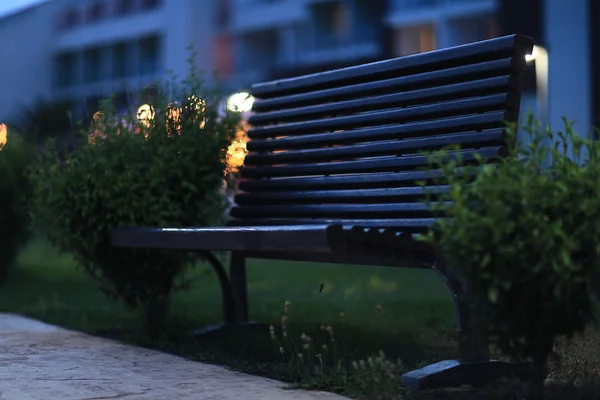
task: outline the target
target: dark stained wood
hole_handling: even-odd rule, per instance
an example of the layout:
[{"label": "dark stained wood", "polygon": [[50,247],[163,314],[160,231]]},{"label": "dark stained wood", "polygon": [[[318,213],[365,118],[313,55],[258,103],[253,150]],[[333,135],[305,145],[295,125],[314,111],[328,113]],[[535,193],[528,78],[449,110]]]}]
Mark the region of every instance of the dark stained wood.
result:
[{"label": "dark stained wood", "polygon": [[[437,120],[400,124],[394,124],[395,112],[383,112],[376,116],[383,126],[379,126],[370,128],[346,130],[341,132],[317,133],[280,138],[269,140],[254,140],[248,143],[248,150],[252,152],[257,151],[295,149],[320,147],[383,140],[399,139],[455,133],[465,133],[471,131],[481,131],[486,129],[503,128],[507,119],[507,113],[502,111],[452,118],[445,120]],[[370,118],[365,115],[364,119]]]},{"label": "dark stained wood", "polygon": [[533,41],[529,38],[517,35],[511,35],[498,38],[409,56],[353,67],[295,78],[257,84],[252,86],[251,91],[253,95],[259,98],[269,98],[313,90],[317,88],[324,88],[336,86],[343,86],[407,75],[438,70],[510,57],[523,57],[527,54],[530,54],[533,47]]},{"label": "dark stained wood", "polygon": [[441,86],[511,74],[519,71],[519,62],[513,58],[506,58],[482,63],[466,65],[454,68],[438,70],[376,81],[302,93],[263,100],[259,100],[254,103],[253,110],[260,113],[250,118],[249,122],[253,124],[262,124],[262,113],[269,115],[271,111],[277,112],[284,109],[328,103],[364,97],[403,92],[409,90],[425,89],[431,87]]},{"label": "dark stained wood", "polygon": [[[516,84],[517,77],[513,75],[475,81],[470,81],[452,85],[439,86],[379,96],[364,97],[345,101],[341,101],[306,107],[293,108],[261,114],[256,114],[249,120],[255,126],[292,121],[308,121],[312,119],[334,115],[343,115],[352,113],[411,106],[405,110],[404,116],[408,121],[446,116],[472,112],[482,112],[496,109],[507,108],[509,101],[505,89]],[[256,138],[273,136],[273,132],[292,132],[300,123],[293,125],[281,125],[276,128],[267,127],[252,129],[249,133],[251,137]],[[455,100],[455,102],[438,104],[431,102],[439,102],[448,100]],[[474,96],[482,97],[478,103],[473,100]],[[302,122],[306,126],[310,122]],[[500,91],[500,95],[493,94]],[[319,125],[312,121],[312,125]],[[340,121],[334,120],[336,124]]]},{"label": "dark stained wood", "polygon": [[[377,109],[369,109],[356,111],[380,111],[332,118],[327,118],[255,128],[248,131],[248,136],[252,139],[268,138],[283,135],[301,134],[312,133],[330,129],[339,130],[371,126],[389,123],[403,123],[407,117],[414,120],[417,116],[422,120],[436,117],[436,107],[430,107],[423,110],[434,114],[429,116],[421,110],[417,110],[415,115],[411,116],[410,108],[406,109],[390,109],[394,107],[404,107],[410,104],[414,106],[428,103],[477,98],[491,94],[496,94],[508,91],[510,80],[506,78],[495,78],[490,82],[472,82],[461,84],[462,87],[449,87],[424,89],[418,93],[414,92],[405,93],[395,96],[403,100],[391,99],[387,101],[382,101]],[[446,112],[447,116],[484,112],[486,108],[473,104],[471,109],[458,108],[452,113]],[[496,109],[503,108],[508,108],[508,104],[496,104]],[[323,116],[335,115],[337,111],[333,110]],[[441,108],[443,113],[443,105],[437,105],[437,111]],[[424,96],[417,101],[416,96]],[[348,113],[348,109],[344,109],[344,113]],[[494,109],[493,105],[487,108]],[[485,102],[487,99],[479,99]]]},{"label": "dark stained wood", "polygon": [[112,237],[113,245],[121,247],[144,248],[157,248],[195,251],[202,250],[225,251],[242,251],[252,249],[258,251],[302,251],[307,245],[316,252],[328,252],[325,233],[326,225],[320,226],[313,224],[307,226],[297,225],[291,226],[275,226],[229,227],[205,228],[118,228],[113,230]]},{"label": "dark stained wood", "polygon": [[406,268],[431,269],[432,261],[424,257],[420,259],[405,257],[401,254],[390,252],[387,254],[376,253],[364,254],[337,252],[323,253],[315,253],[308,251],[291,253],[275,252],[258,252],[250,251],[243,253],[249,258],[279,260],[319,263],[328,263],[365,266],[397,267]]},{"label": "dark stained wood", "polygon": [[[295,164],[280,166],[268,166],[252,168],[245,168],[243,172],[243,176],[249,178],[285,177],[311,175],[324,175],[358,173],[370,173],[394,171],[398,171],[428,166],[431,161],[431,157],[427,155],[409,155],[409,156],[385,158],[377,158],[339,162],[311,164]],[[461,160],[465,163],[474,162],[476,159],[476,154],[483,158],[492,160],[502,156],[503,152],[503,148],[499,147],[491,147],[478,150],[464,150],[457,152],[450,152],[442,158],[448,161],[452,159]]]},{"label": "dark stained wood", "polygon": [[256,206],[236,207],[231,212],[232,217],[237,218],[338,218],[392,218],[415,217],[432,217],[432,212],[428,206],[421,202],[407,202],[403,203],[397,202],[395,203],[373,204],[342,204],[320,205],[316,204],[302,205],[274,205]]},{"label": "dark stained wood", "polygon": [[442,171],[435,169],[430,170],[421,170],[405,171],[390,173],[366,174],[354,174],[335,176],[288,177],[279,179],[245,180],[239,183],[239,189],[250,196],[256,192],[295,190],[326,190],[355,189],[386,188],[410,186],[414,186],[414,182],[437,180],[444,177]]},{"label": "dark stained wood", "polygon": [[402,140],[384,140],[376,142],[364,143],[331,147],[322,147],[314,149],[294,150],[276,153],[253,153],[246,158],[245,165],[253,166],[280,164],[287,164],[296,162],[319,161],[326,162],[332,160],[346,160],[354,158],[373,157],[388,155],[396,156],[417,153],[431,149],[439,149],[451,145],[474,148],[502,145],[506,142],[503,128],[479,132],[438,135],[424,137],[410,138]]},{"label": "dark stained wood", "polygon": [[340,204],[357,203],[361,204],[395,202],[400,202],[412,199],[422,199],[428,194],[433,197],[436,194],[441,194],[448,193],[448,186],[412,186],[408,187],[373,189],[351,190],[318,190],[296,191],[292,190],[286,191],[243,193],[236,195],[235,200],[238,205],[262,205],[295,204]]},{"label": "dark stained wood", "polygon": [[[350,219],[328,218],[243,218],[235,219],[229,221],[229,226],[234,227],[260,227],[269,224],[268,227],[276,231],[276,227],[283,228],[297,224],[304,225],[313,225],[321,227],[327,227],[331,225],[341,225],[350,227],[355,226],[386,228],[413,233],[423,233],[428,231],[435,222],[437,218],[389,218],[385,219],[365,218]],[[306,251],[313,251],[307,245]],[[300,244],[295,245],[300,247]]]}]

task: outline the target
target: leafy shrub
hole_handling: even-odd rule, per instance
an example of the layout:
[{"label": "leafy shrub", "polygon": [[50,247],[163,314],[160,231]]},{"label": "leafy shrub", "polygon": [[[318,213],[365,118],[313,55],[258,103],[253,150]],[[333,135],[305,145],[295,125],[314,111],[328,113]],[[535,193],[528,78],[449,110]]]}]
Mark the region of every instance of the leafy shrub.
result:
[{"label": "leafy shrub", "polygon": [[49,139],[54,138],[64,141],[73,130],[73,122],[71,116],[71,105],[66,101],[52,101],[41,98],[37,98],[32,105],[21,110],[19,121],[18,120],[19,129],[27,135],[27,139],[32,142],[37,141],[43,142]]},{"label": "leafy shrub", "polygon": [[21,249],[26,243],[30,236],[30,224],[29,211],[27,203],[31,188],[26,172],[33,155],[30,147],[17,136],[11,134],[8,142],[4,146],[0,145],[0,284],[4,283]]},{"label": "leafy shrub", "polygon": [[[470,289],[472,303],[485,317],[489,324],[489,333],[500,350],[511,357],[528,372],[531,398],[540,398],[542,394],[546,363],[553,350],[555,339],[562,336],[570,337],[583,330],[593,318],[594,288],[600,257],[600,150],[598,143],[578,137],[565,120],[565,132],[541,131],[531,115],[522,128],[529,136],[529,142],[509,149],[509,157],[492,167],[467,167],[470,173],[462,174],[457,161],[441,162],[434,158],[447,175],[450,192],[445,199],[453,202],[440,207],[451,217],[438,223],[439,235],[433,233],[426,239],[437,247]],[[509,143],[515,143],[516,126],[509,128]]]},{"label": "leafy shrub", "polygon": [[59,250],[72,253],[87,272],[98,281],[101,289],[109,297],[122,300],[127,308],[140,312],[151,329],[160,327],[167,314],[171,297],[176,290],[189,286],[184,277],[186,267],[193,258],[190,254],[174,251],[113,248],[110,241],[110,229],[116,227],[141,226],[173,227],[204,226],[218,223],[223,213],[223,179],[226,168],[225,152],[238,123],[237,115],[220,110],[218,94],[204,89],[199,75],[192,69],[189,78],[158,87],[154,100],[139,111],[130,111],[124,115],[117,113],[110,100],[95,114],[91,132],[82,132],[90,142],[63,156],[50,145],[43,151],[42,160],[32,173],[34,185],[34,213],[36,225]]}]

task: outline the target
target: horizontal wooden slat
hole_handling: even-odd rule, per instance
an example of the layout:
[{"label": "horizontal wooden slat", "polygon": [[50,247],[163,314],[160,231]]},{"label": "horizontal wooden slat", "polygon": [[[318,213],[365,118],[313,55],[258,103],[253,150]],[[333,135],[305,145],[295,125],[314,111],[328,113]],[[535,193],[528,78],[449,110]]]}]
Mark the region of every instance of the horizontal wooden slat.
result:
[{"label": "horizontal wooden slat", "polygon": [[430,52],[423,53],[369,64],[295,78],[257,84],[251,86],[251,92],[255,97],[262,98],[278,96],[310,90],[319,87],[328,87],[346,85],[358,81],[374,80],[417,72],[418,70],[439,69],[463,63],[472,63],[510,56],[514,54],[524,56],[531,53],[533,46],[533,41],[529,38],[517,34]]},{"label": "horizontal wooden slat", "polygon": [[242,193],[235,196],[235,201],[238,205],[301,204],[354,203],[366,203],[400,201],[422,198],[428,195],[444,194],[448,192],[448,186],[412,186],[410,187],[354,190],[335,190],[293,191]]},{"label": "horizontal wooden slat", "polygon": [[[430,163],[430,157],[426,155],[361,160],[357,161],[337,162],[313,164],[303,164],[246,168],[242,172],[243,176],[249,178],[283,177],[288,176],[319,175],[347,174],[351,173],[384,172],[397,171],[428,166]],[[457,152],[453,154],[449,152],[447,159],[454,158],[460,156],[464,162],[471,162],[475,161],[475,153],[486,159],[499,157],[502,153],[503,147],[492,147],[475,150]]]},{"label": "horizontal wooden slat", "polygon": [[304,226],[297,224],[291,224],[287,226],[258,226],[203,228],[122,228],[114,229],[112,233],[112,245],[119,247],[172,249],[183,250],[242,251],[248,250],[259,251],[296,251],[329,252],[325,232],[328,224],[319,225],[315,224]]},{"label": "horizontal wooden slat", "polygon": [[414,233],[419,233],[426,232],[435,222],[436,218],[410,218],[388,219],[336,219],[330,218],[326,219],[320,218],[309,219],[305,218],[293,219],[260,218],[248,219],[232,219],[227,224],[232,227],[249,226],[255,227],[263,225],[274,226],[307,225],[311,225],[326,226],[339,224],[349,226],[376,227],[381,227]]},{"label": "horizontal wooden slat", "polygon": [[337,88],[322,90],[263,100],[256,100],[253,104],[253,111],[257,113],[249,119],[249,124],[264,124],[262,115],[270,111],[333,102],[392,93],[398,93],[432,87],[448,85],[467,81],[484,79],[500,75],[508,75],[519,70],[517,65],[521,62],[513,58],[503,59],[446,69],[376,81],[345,86]]},{"label": "horizontal wooden slat", "polygon": [[[303,134],[321,131],[332,130],[351,129],[382,124],[401,123],[411,116],[411,109],[390,109],[394,107],[408,105],[415,106],[424,102],[458,100],[469,97],[489,95],[507,91],[514,83],[511,77],[507,76],[478,81],[468,82],[459,84],[391,95],[387,101],[380,103],[378,98],[364,100],[364,103],[375,102],[381,105],[387,105],[385,111],[373,112],[347,116],[314,120],[255,128],[248,130],[248,136],[252,139],[259,139],[284,135]],[[422,113],[419,117],[426,117]],[[430,110],[435,112],[435,107]]]},{"label": "horizontal wooden slat", "polygon": [[325,253],[299,252],[293,253],[271,252],[254,252],[250,251],[243,254],[248,258],[254,258],[280,260],[289,260],[319,263],[336,263],[348,265],[355,265],[378,266],[430,269],[435,261],[434,257],[430,260],[424,260],[406,259],[406,257],[400,257],[396,254],[391,252],[387,254],[361,254],[353,253],[349,254],[336,252],[331,254]]},{"label": "horizontal wooden slat", "polygon": [[474,148],[504,145],[505,137],[503,128],[488,131],[430,136],[419,138],[414,138],[399,140],[382,141],[364,144],[357,144],[346,146],[330,147],[305,150],[295,150],[277,153],[264,153],[250,154],[246,157],[245,164],[250,166],[282,164],[300,162],[340,160],[389,155],[400,155],[441,148],[452,145],[459,145],[463,147]]},{"label": "horizontal wooden slat", "polygon": [[[357,99],[348,101],[342,101],[314,106],[283,110],[282,111],[255,115],[262,123],[277,123],[292,120],[297,120],[307,121],[311,119],[327,117],[327,122],[331,120],[331,115],[346,115],[358,112],[371,112],[409,106],[410,108],[403,109],[405,115],[404,120],[411,121],[428,118],[430,119],[469,113],[481,112],[492,109],[505,108],[510,108],[515,101],[514,97],[509,104],[507,89],[517,81],[515,77],[506,76],[484,80],[440,87],[440,91],[432,88],[409,92]],[[262,134],[264,128],[254,128],[251,133],[254,138],[270,136]],[[463,92],[459,91],[465,87],[475,88],[478,82],[482,83],[486,88]],[[446,96],[451,96],[456,101],[430,104],[430,101],[447,100]],[[474,95],[481,96],[482,92],[486,97],[479,97],[463,100],[460,98]],[[276,126],[265,126],[266,132],[273,132]],[[297,130],[297,121],[292,127]],[[493,95],[497,91],[503,91],[503,93]],[[280,124],[278,128],[288,126]],[[437,97],[441,92],[443,97]],[[285,131],[292,132],[293,128]],[[426,101],[426,105],[419,104]],[[482,101],[478,104],[476,100]]]},{"label": "horizontal wooden slat", "polygon": [[447,119],[384,126],[380,127],[351,130],[340,132],[321,133],[266,140],[255,140],[248,143],[248,150],[252,152],[256,151],[289,150],[324,146],[329,145],[340,145],[361,142],[372,142],[380,140],[401,139],[415,137],[422,137],[443,134],[460,133],[498,128],[504,128],[507,112],[491,112],[490,113]]},{"label": "horizontal wooden slat", "polygon": [[431,209],[427,205],[422,202],[411,202],[409,203],[365,204],[358,204],[306,205],[290,205],[246,206],[234,207],[231,211],[231,216],[235,218],[351,218],[380,218],[431,217],[433,213]]},{"label": "horizontal wooden slat", "polygon": [[[390,188],[408,186],[414,186],[414,182],[428,182],[433,180],[442,178],[444,175],[442,171],[437,169],[431,170],[416,170],[388,173],[362,173],[337,176],[322,176],[296,177],[262,180],[244,180],[239,183],[239,190],[250,193],[286,191],[291,190],[332,190],[349,189]],[[457,173],[463,173],[460,169]]]}]

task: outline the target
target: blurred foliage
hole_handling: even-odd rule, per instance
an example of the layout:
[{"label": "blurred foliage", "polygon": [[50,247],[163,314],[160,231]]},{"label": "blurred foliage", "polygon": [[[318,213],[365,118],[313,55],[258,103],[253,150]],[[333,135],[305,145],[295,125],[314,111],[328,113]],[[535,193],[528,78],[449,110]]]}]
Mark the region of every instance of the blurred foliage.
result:
[{"label": "blurred foliage", "polygon": [[10,127],[7,144],[0,146],[0,284],[4,283],[21,249],[27,242],[30,236],[30,220],[28,204],[28,199],[31,194],[31,186],[27,174],[27,170],[35,155],[35,151]]},{"label": "blurred foliage", "polygon": [[192,66],[186,79],[158,85],[153,101],[137,111],[121,114],[115,110],[114,101],[106,101],[95,115],[90,131],[79,132],[89,142],[62,156],[55,146],[47,146],[31,175],[34,186],[34,213],[36,226],[59,250],[71,253],[89,274],[97,280],[102,291],[110,297],[122,300],[128,309],[139,311],[151,330],[159,329],[167,316],[171,297],[176,290],[188,287],[190,282],[184,279],[184,272],[194,256],[186,252],[141,249],[116,248],[111,245],[110,232],[112,228],[149,226],[158,227],[205,226],[220,223],[225,205],[223,182],[225,170],[225,152],[238,126],[240,116],[220,109],[219,93],[204,89],[200,74]]},{"label": "blurred foliage", "polygon": [[600,145],[595,141],[584,139],[574,133],[571,124],[565,121],[565,130],[557,133],[541,129],[531,114],[522,128],[530,140],[515,146],[517,126],[508,128],[508,156],[491,165],[464,167],[459,157],[441,159],[433,156],[434,165],[444,171],[447,178],[443,183],[450,186],[449,194],[444,198],[448,203],[437,203],[438,199],[430,198],[430,205],[441,209],[450,217],[440,220],[435,231],[427,237],[464,281],[475,309],[480,311],[489,325],[489,333],[500,350],[511,357],[526,371],[531,385],[530,398],[541,398],[547,363],[558,337],[570,337],[582,331],[593,320],[595,285],[600,257]]},{"label": "blurred foliage", "polygon": [[70,103],[65,101],[52,101],[39,98],[30,106],[22,109],[18,120],[15,124],[21,132],[25,134],[27,139],[33,142],[43,143],[51,139],[55,139],[62,143],[72,138],[72,134],[74,130],[74,122]]}]

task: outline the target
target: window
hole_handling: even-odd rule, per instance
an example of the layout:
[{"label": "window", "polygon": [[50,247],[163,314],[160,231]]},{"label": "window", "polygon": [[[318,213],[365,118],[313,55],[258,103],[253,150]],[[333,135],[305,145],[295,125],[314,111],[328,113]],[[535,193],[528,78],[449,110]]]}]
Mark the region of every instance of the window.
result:
[{"label": "window", "polygon": [[124,43],[118,43],[112,47],[112,75],[113,79],[118,79],[123,78],[129,75],[129,65],[127,56],[128,52],[127,45]]},{"label": "window", "polygon": [[140,8],[143,10],[150,10],[155,8],[159,6],[160,4],[160,0],[141,0]]},{"label": "window", "polygon": [[61,88],[66,88],[72,86],[75,82],[75,58],[74,54],[70,53],[63,53],[56,56],[55,61],[55,81],[56,87]]},{"label": "window", "polygon": [[160,48],[160,41],[158,36],[154,35],[140,40],[139,45],[139,73],[142,75],[155,73],[159,70]]},{"label": "window", "polygon": [[216,27],[227,27],[231,17],[230,12],[231,11],[230,0],[221,0],[218,4],[217,14],[216,19]]},{"label": "window", "polygon": [[95,2],[88,7],[87,12],[87,21],[90,22],[94,22],[103,19],[106,15],[106,10],[105,3],[101,2]]},{"label": "window", "polygon": [[213,51],[215,63],[214,68],[217,72],[220,78],[228,78],[233,72],[234,62],[234,51],[232,38],[228,35],[219,35],[214,40],[214,49]]},{"label": "window", "polygon": [[393,56],[398,57],[423,52],[431,51],[436,49],[436,33],[433,25],[423,25],[421,26],[414,26],[396,29],[393,36]]},{"label": "window", "polygon": [[349,42],[351,34],[351,18],[350,11],[346,3],[339,2],[329,2],[315,5],[313,10],[314,14],[314,25],[316,41],[315,44],[317,48],[326,48],[337,47]]},{"label": "window", "polygon": [[84,67],[83,72],[83,78],[84,82],[89,83],[97,82],[100,80],[101,72],[101,52],[99,48],[91,48],[93,49],[88,49],[83,52]]},{"label": "window", "polygon": [[67,29],[72,28],[76,26],[78,22],[78,13],[76,9],[72,9],[67,11],[64,15],[64,23],[63,25],[65,29]]},{"label": "window", "polygon": [[118,15],[125,15],[130,13],[134,11],[134,4],[132,0],[117,0],[115,6],[115,14]]}]

